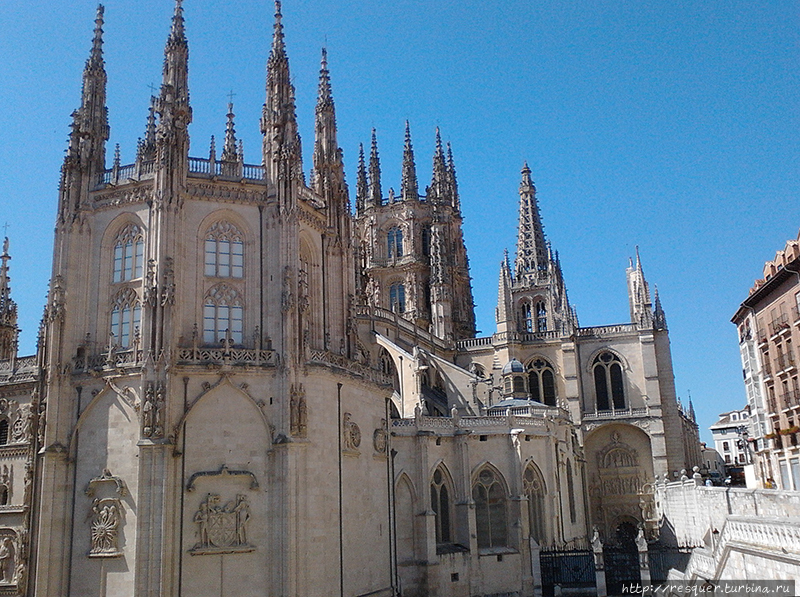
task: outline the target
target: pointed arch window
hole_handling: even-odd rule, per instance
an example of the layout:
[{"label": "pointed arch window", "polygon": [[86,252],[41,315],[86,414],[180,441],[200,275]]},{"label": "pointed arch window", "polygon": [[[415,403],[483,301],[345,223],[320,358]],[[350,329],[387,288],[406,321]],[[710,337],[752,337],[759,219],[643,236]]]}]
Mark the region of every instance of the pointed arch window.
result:
[{"label": "pointed arch window", "polygon": [[545,506],[545,486],[543,478],[537,466],[532,462],[527,465],[523,475],[523,493],[527,497],[528,501],[529,534],[541,545],[546,541],[545,531],[546,527]]},{"label": "pointed arch window", "polygon": [[452,530],[452,516],[451,497],[452,493],[449,487],[447,475],[443,471],[441,465],[434,472],[430,488],[431,494],[431,507],[435,514],[435,520],[436,540],[437,544],[449,543],[453,541]]},{"label": "pointed arch window", "polygon": [[230,222],[224,221],[218,221],[208,231],[205,238],[205,252],[204,267],[205,275],[210,277],[233,278],[243,278],[244,248],[244,237],[240,230]]},{"label": "pointed arch window", "polygon": [[422,252],[423,256],[430,257],[430,249],[431,231],[430,226],[427,225],[422,228],[421,234]]},{"label": "pointed arch window", "polygon": [[543,332],[547,331],[547,310],[546,305],[544,301],[541,301],[536,304],[537,326],[537,332]]},{"label": "pointed arch window", "polygon": [[576,524],[576,503],[571,461],[567,458],[566,471],[568,491],[568,500],[570,520],[572,524]]},{"label": "pointed arch window", "polygon": [[405,289],[403,283],[393,283],[390,287],[390,311],[397,313],[405,313]]},{"label": "pointed arch window", "polygon": [[218,284],[210,289],[205,298],[203,312],[203,339],[206,344],[219,344],[228,339],[234,344],[243,344],[243,305],[239,294],[235,288],[225,284]]},{"label": "pointed arch window", "polygon": [[620,410],[625,410],[624,381],[621,360],[611,352],[603,352],[596,357],[593,363],[593,372],[595,384],[597,407],[597,411]]},{"label": "pointed arch window", "polygon": [[484,468],[479,474],[473,486],[472,495],[475,505],[476,526],[478,547],[484,549],[507,546],[507,499],[503,484],[497,473],[489,468]]},{"label": "pointed arch window", "polygon": [[140,227],[134,224],[129,224],[120,231],[115,239],[113,254],[113,282],[116,283],[141,278],[143,274],[143,264],[144,244],[142,231]]},{"label": "pointed arch window", "polygon": [[532,400],[543,403],[550,406],[556,406],[557,402],[555,378],[553,367],[549,362],[541,358],[537,358],[529,364],[528,371],[530,395]]},{"label": "pointed arch window", "polygon": [[533,332],[534,328],[532,309],[530,303],[524,303],[522,306],[522,318],[523,330],[527,332]]},{"label": "pointed arch window", "polygon": [[398,227],[394,227],[389,230],[387,236],[387,257],[390,259],[399,258],[403,256],[403,235],[402,230]]},{"label": "pointed arch window", "polygon": [[117,294],[113,302],[110,325],[110,334],[115,345],[123,349],[130,348],[138,335],[141,324],[141,304],[135,290],[129,288]]}]

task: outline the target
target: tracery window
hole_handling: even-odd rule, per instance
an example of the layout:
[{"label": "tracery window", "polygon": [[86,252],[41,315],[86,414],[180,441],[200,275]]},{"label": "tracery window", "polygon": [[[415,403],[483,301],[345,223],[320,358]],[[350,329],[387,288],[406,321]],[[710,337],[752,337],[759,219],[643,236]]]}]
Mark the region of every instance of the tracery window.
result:
[{"label": "tracery window", "polygon": [[547,313],[546,306],[544,301],[539,301],[536,306],[537,320],[537,332],[543,332],[547,331]]},{"label": "tracery window", "polygon": [[204,269],[206,277],[243,278],[244,249],[244,237],[238,228],[229,222],[225,221],[219,221],[212,226],[206,235]]},{"label": "tracery window", "polygon": [[392,227],[387,234],[387,256],[389,259],[398,258],[403,256],[403,235],[402,230],[398,227]]},{"label": "tracery window", "polygon": [[556,388],[554,371],[550,363],[543,359],[537,358],[528,365],[529,387],[532,400],[543,403],[550,406],[556,406]]},{"label": "tracery window", "polygon": [[121,348],[128,348],[132,346],[134,339],[138,335],[141,324],[141,304],[135,289],[129,288],[118,293],[114,299],[111,313],[110,332],[114,343]]},{"label": "tracery window", "polygon": [[113,256],[113,282],[116,283],[141,278],[143,274],[143,262],[144,244],[142,231],[140,227],[134,224],[128,224],[118,234],[115,240]]},{"label": "tracery window", "polygon": [[403,283],[393,283],[390,287],[390,310],[396,313],[405,313],[405,289]]},{"label": "tracery window", "polygon": [[431,506],[435,514],[435,520],[436,540],[437,544],[452,542],[452,523],[451,492],[448,487],[447,478],[440,465],[434,472],[430,488],[431,494]]},{"label": "tracery window", "polygon": [[523,330],[527,332],[533,332],[533,318],[531,305],[528,303],[524,303],[522,306],[522,316]]},{"label": "tracery window", "polygon": [[203,314],[203,339],[206,344],[218,344],[229,338],[233,344],[241,344],[243,340],[243,307],[241,299],[235,288],[225,284],[218,284],[210,289],[205,298]]},{"label": "tracery window", "polygon": [[526,468],[523,475],[523,492],[528,500],[529,528],[529,534],[541,545],[545,540],[545,487],[542,475],[538,468],[532,461]]},{"label": "tracery window", "polygon": [[596,357],[593,364],[593,370],[598,411],[617,410],[625,410],[624,381],[621,360],[611,352],[603,352]]},{"label": "tracery window", "polygon": [[473,487],[472,496],[475,503],[476,527],[478,547],[482,549],[507,546],[507,502],[504,487],[497,473],[488,467],[481,470]]}]

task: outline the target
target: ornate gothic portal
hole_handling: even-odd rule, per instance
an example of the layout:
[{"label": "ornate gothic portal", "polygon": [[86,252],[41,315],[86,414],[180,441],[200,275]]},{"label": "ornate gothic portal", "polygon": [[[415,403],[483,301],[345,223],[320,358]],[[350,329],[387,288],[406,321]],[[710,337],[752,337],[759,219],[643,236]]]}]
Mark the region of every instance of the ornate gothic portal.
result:
[{"label": "ornate gothic portal", "polygon": [[586,440],[586,455],[587,461],[591,524],[599,530],[604,540],[616,541],[619,527],[625,523],[637,526],[645,520],[641,505],[648,482],[653,479],[653,466],[650,439],[643,431],[633,426],[620,424],[603,427],[591,433]]}]

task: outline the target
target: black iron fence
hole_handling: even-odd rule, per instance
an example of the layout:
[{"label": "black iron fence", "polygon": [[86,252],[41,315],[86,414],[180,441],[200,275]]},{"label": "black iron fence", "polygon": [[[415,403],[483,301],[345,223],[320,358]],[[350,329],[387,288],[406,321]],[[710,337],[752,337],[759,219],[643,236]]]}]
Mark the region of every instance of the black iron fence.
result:
[{"label": "black iron fence", "polygon": [[540,559],[543,593],[543,597],[552,597],[554,593],[554,588],[557,584],[563,588],[592,588],[596,586],[594,559],[592,550],[541,550]]}]

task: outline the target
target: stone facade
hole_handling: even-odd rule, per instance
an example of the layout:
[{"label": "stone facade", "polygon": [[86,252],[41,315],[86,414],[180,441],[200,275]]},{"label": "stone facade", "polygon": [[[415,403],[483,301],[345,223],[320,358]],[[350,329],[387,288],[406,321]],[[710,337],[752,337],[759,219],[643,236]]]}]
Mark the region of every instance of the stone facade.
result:
[{"label": "stone facade", "polygon": [[566,291],[558,256],[545,240],[530,168],[522,168],[519,236],[514,267],[506,256],[501,265],[496,334],[477,339],[454,160],[438,134],[431,184],[420,193],[408,127],[400,193],[383,196],[376,135],[368,164],[361,154],[354,211],[351,215],[326,55],[322,55],[311,176],[306,184],[280,7],[276,14],[261,127],[264,145],[256,164],[247,164],[236,136],[234,108],[229,104],[221,155],[213,142],[208,157],[189,157],[187,128],[192,119],[187,78],[188,48],[182,4],[178,0],[166,46],[162,86],[151,107],[134,164],[105,163],[108,128],[101,6],[61,176],[52,277],[37,356],[16,358],[16,308],[9,295],[7,242],[0,272],[0,559],[0,594],[81,595],[531,595],[543,590],[538,556],[542,549],[588,548],[590,535],[612,544],[623,526],[656,535],[653,479],[697,464],[697,425],[676,401],[666,320],[657,295],[652,302],[639,257],[627,268],[631,323],[581,328]]},{"label": "stone facade", "polygon": [[751,417],[750,430],[755,462],[755,474],[760,488],[771,486],[783,489],[800,490],[800,383],[798,379],[797,348],[800,342],[800,247],[800,238],[788,241],[783,249],[777,252],[775,258],[764,265],[764,278],[756,281],[749,294],[732,319],[738,330],[746,394]]}]

